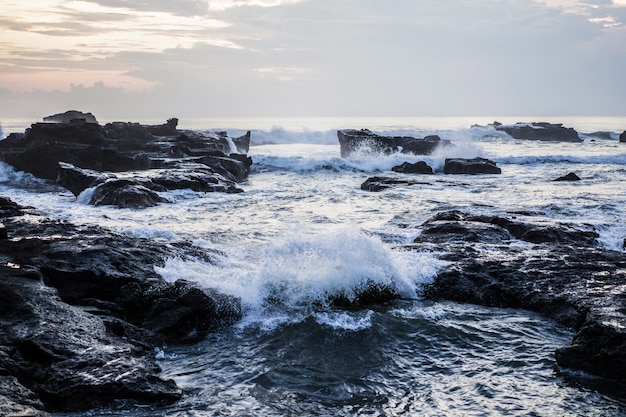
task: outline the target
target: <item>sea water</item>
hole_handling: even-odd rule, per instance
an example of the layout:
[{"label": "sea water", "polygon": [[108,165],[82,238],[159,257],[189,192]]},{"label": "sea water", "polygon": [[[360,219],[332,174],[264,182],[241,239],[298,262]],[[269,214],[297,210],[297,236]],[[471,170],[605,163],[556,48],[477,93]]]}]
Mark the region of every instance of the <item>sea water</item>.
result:
[{"label": "sea water", "polygon": [[[212,259],[171,259],[155,270],[166,280],[187,279],[242,299],[243,320],[191,346],[154,346],[164,378],[173,378],[184,391],[184,399],[172,405],[148,407],[121,402],[109,408],[74,415],[178,416],[399,415],[506,415],[613,416],[626,415],[626,396],[591,377],[556,367],[554,350],[570,343],[573,332],[531,312],[449,303],[432,303],[421,298],[421,290],[444,265],[437,253],[403,250],[419,233],[421,223],[437,212],[451,209],[508,216],[531,212],[533,220],[593,225],[600,233],[599,244],[608,249],[623,250],[626,189],[626,145],[617,141],[626,124],[625,118],[564,118],[554,121],[579,130],[583,143],[555,143],[517,140],[487,127],[469,127],[475,123],[483,125],[495,119],[447,118],[395,118],[331,119],[265,119],[181,120],[180,129],[227,130],[232,137],[252,130],[251,156],[254,162],[242,194],[199,193],[182,190],[162,193],[171,203],[140,210],[88,206],[88,195],[75,197],[68,191],[0,163],[0,193],[24,205],[34,206],[47,216],[83,224],[98,224],[132,236],[164,241],[190,240],[208,252]],[[336,130],[340,128],[368,128],[378,133],[421,137],[435,133],[455,145],[427,156],[379,155],[365,149],[345,159],[340,158]],[[411,176],[421,184],[374,193],[360,190],[360,184],[373,175],[404,176],[390,172],[393,165],[424,160],[438,172],[432,176]],[[358,310],[338,310],[327,302],[335,294],[350,298],[371,281],[392,286],[403,296],[400,301]],[[440,173],[446,157],[479,157],[493,159],[503,171],[501,175],[451,176]],[[23,121],[2,121],[4,134],[23,130],[28,124]],[[555,178],[576,171],[582,182],[553,182]],[[539,118],[507,120],[501,122],[533,121]]]}]

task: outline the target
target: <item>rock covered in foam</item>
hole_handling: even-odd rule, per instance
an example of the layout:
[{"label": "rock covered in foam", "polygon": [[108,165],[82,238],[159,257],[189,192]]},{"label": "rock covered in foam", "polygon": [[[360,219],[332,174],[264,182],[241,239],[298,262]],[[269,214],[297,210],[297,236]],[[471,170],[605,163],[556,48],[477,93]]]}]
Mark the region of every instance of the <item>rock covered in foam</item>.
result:
[{"label": "rock covered in foam", "polygon": [[449,140],[442,140],[438,135],[433,135],[422,138],[417,138],[405,136],[385,136],[376,134],[367,129],[358,130],[352,129],[337,130],[337,134],[340,146],[341,157],[345,158],[349,157],[352,153],[359,151],[365,151],[386,154],[399,152],[408,154],[425,155],[430,154],[440,147],[450,145]]}]

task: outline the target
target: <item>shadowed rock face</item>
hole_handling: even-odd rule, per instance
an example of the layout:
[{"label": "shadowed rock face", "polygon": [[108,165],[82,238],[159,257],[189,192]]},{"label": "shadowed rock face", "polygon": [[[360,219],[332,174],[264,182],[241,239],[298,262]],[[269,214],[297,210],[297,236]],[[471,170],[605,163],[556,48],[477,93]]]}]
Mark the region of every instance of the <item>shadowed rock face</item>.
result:
[{"label": "shadowed rock face", "polygon": [[341,157],[345,158],[350,156],[353,152],[364,151],[386,154],[399,152],[408,154],[425,155],[431,154],[434,150],[441,146],[446,146],[450,144],[448,140],[443,140],[438,136],[434,135],[419,139],[411,137],[387,136],[378,135],[366,129],[359,130],[349,129],[337,131],[338,138],[340,145]]},{"label": "shadowed rock face", "polygon": [[619,141],[622,142],[626,142],[626,131],[624,131],[621,135],[620,133]]},{"label": "shadowed rock face", "polygon": [[110,404],[113,400],[128,399],[145,403],[172,402],[183,394],[173,381],[161,379],[152,346],[198,341],[208,331],[232,323],[241,317],[240,300],[205,289],[186,281],[166,282],[154,272],[154,267],[173,257],[199,256],[210,263],[212,254],[187,244],[161,245],[147,239],[128,238],[97,227],[78,227],[68,223],[47,220],[5,198],[0,198],[0,218],[7,227],[9,239],[0,240],[0,366],[0,415],[46,415],[45,411],[81,410]]},{"label": "shadowed rock face", "polygon": [[49,116],[44,117],[43,120],[44,122],[57,123],[65,123],[70,122],[73,120],[82,120],[88,123],[98,123],[95,117],[92,113],[86,113],[79,111],[74,110],[70,110],[63,113],[56,114]]},{"label": "shadowed rock face", "polygon": [[[422,250],[429,249],[443,252],[442,258],[451,263],[438,274],[433,284],[425,288],[426,297],[500,307],[523,308],[538,312],[576,330],[572,345],[557,349],[556,358],[559,365],[611,379],[617,384],[626,384],[626,293],[623,286],[626,281],[626,254],[602,249],[595,246],[597,235],[592,229],[581,229],[558,223],[534,223],[497,216],[475,215],[454,211],[438,214],[423,224],[421,233],[415,241],[414,248]],[[514,244],[521,240],[529,245]]]}]

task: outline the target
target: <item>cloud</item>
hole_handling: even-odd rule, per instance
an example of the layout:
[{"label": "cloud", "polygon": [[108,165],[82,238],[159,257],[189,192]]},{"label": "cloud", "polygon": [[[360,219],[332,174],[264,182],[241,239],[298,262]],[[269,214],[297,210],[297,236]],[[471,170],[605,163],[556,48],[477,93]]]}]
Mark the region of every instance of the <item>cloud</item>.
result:
[{"label": "cloud", "polygon": [[[101,0],[83,1],[45,0],[59,5],[41,13],[20,14],[14,9],[0,19],[0,85],[23,92],[11,94],[24,98],[29,79],[39,92],[28,97],[43,102],[45,83],[38,80],[49,79],[51,94],[63,103],[67,94],[91,104],[91,93],[136,103],[131,109],[138,113],[181,111],[195,117],[206,115],[409,115],[424,114],[457,115],[517,113],[583,114],[616,112],[626,93],[619,71],[626,72],[624,24],[626,8],[608,0],[580,1],[454,0],[445,1],[373,0],[271,0],[193,1]],[[96,105],[106,112],[109,101]],[[66,74],[55,79],[55,72]]]}]

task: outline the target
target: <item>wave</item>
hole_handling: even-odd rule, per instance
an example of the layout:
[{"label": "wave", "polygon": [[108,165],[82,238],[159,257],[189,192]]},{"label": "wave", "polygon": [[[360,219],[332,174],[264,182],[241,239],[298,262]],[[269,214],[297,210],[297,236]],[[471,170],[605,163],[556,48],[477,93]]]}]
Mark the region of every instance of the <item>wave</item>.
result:
[{"label": "wave", "polygon": [[626,164],[626,152],[625,154],[609,155],[596,155],[586,156],[564,155],[536,155],[514,156],[504,157],[498,158],[498,162],[503,164],[530,165],[555,164],[560,163],[585,164],[594,165],[598,164],[611,165],[622,165]]},{"label": "wave", "polygon": [[313,315],[323,324],[349,329],[361,328],[369,321],[366,317],[355,321],[339,314],[332,313],[332,300],[339,297],[354,302],[361,292],[372,286],[392,289],[396,294],[406,298],[418,298],[422,284],[432,281],[441,263],[433,255],[409,253],[392,250],[380,240],[357,229],[346,226],[315,234],[300,230],[263,247],[257,252],[258,246],[220,258],[215,265],[199,260],[169,259],[163,267],[154,268],[168,282],[183,279],[194,281],[208,288],[213,288],[241,299],[247,313],[242,325],[254,325],[270,330],[282,324],[297,322]]}]

